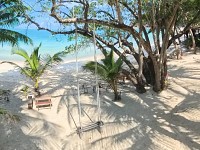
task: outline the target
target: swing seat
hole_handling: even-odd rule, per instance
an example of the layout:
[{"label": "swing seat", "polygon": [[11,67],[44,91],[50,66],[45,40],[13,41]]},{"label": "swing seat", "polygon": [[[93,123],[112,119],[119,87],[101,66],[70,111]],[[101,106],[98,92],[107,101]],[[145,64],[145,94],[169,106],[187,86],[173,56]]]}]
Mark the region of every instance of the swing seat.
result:
[{"label": "swing seat", "polygon": [[79,135],[83,133],[84,132],[86,132],[94,129],[98,129],[99,132],[101,132],[101,129],[100,128],[105,124],[101,121],[98,121],[96,122],[86,126],[77,128],[77,132]]}]

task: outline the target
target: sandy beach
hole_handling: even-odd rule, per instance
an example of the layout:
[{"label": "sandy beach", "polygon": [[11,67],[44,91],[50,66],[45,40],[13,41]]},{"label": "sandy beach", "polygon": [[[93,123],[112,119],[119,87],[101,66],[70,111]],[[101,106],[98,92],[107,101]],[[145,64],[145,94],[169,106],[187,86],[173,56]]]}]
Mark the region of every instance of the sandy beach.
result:
[{"label": "sandy beach", "polygon": [[[10,102],[0,99],[0,106],[6,109],[11,113],[19,116],[20,121],[15,122],[1,116],[0,121],[0,150],[35,150],[39,149],[44,150],[196,150],[200,149],[200,64],[200,54],[194,55],[195,54],[184,53],[182,60],[168,60],[169,72],[169,85],[168,89],[158,94],[149,89],[145,94],[138,94],[132,85],[127,80],[125,85],[120,85],[120,89],[122,93],[122,100],[119,102],[112,102],[113,95],[112,91],[103,89],[100,94],[101,108],[101,119],[104,123],[101,133],[96,129],[90,131],[84,132],[81,140],[76,131],[76,126],[80,126],[77,103],[76,77],[75,62],[65,62],[52,68],[42,77],[40,85],[42,94],[52,96],[52,105],[51,109],[37,109],[34,104],[32,109],[27,108],[28,101],[25,95],[19,91],[23,85],[30,85],[30,81],[20,74],[20,72],[7,63],[0,66],[0,89],[11,89]],[[80,88],[83,84],[88,85],[88,93],[80,95],[82,111],[84,111],[90,116],[91,120],[83,112],[80,118],[82,126],[86,126],[98,120],[98,116],[95,95],[92,90],[92,85],[96,84],[94,76],[80,68]],[[80,65],[84,63],[85,59]],[[82,89],[79,90],[83,93]]]}]

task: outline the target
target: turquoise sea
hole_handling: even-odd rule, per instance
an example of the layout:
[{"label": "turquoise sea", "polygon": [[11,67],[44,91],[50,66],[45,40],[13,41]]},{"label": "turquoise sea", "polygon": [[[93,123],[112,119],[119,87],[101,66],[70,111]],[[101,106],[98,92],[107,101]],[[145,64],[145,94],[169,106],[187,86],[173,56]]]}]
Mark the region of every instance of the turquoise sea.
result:
[{"label": "turquoise sea", "polygon": [[[75,44],[75,40],[73,41],[68,41],[66,35],[52,35],[50,32],[42,30],[32,29],[13,29],[30,37],[33,41],[33,44],[35,45],[28,45],[21,42],[19,45],[19,47],[25,50],[30,54],[33,51],[34,47],[40,46],[39,45],[41,42],[42,44],[40,50],[40,54],[49,54],[51,55],[57,52],[65,50],[65,47],[71,45],[71,44]],[[4,44],[0,45],[0,61],[4,60],[15,61],[19,61],[23,60],[23,58],[17,55],[11,55],[11,53],[12,47],[8,44],[6,43],[2,43]],[[90,46],[79,49],[78,56],[78,58],[92,57],[94,54],[94,45],[92,44],[90,44]],[[75,59],[76,57],[74,53],[70,53],[72,54],[68,54],[64,59],[66,61],[76,60]],[[101,52],[97,50],[97,54],[100,54]],[[133,39],[133,44],[136,45],[135,41]],[[150,40],[152,40],[152,35],[150,35]]]},{"label": "turquoise sea", "polygon": [[[57,52],[65,50],[65,47],[70,45],[71,44],[75,44],[75,41],[68,41],[66,36],[64,35],[53,35],[47,31],[40,30],[34,29],[13,29],[30,37],[33,41],[33,44],[35,45],[28,45],[21,42],[20,41],[19,47],[25,50],[30,54],[33,51],[34,47],[40,46],[39,45],[41,42],[42,44],[40,50],[40,54],[49,54],[51,55]],[[16,55],[11,55],[12,45],[11,47],[8,43],[4,43],[0,45],[0,61],[5,60],[16,60],[18,61],[23,60],[20,56]],[[77,56],[81,58],[91,56],[95,53],[93,52],[94,50],[93,45],[92,45],[88,47],[80,50]],[[66,56],[64,60],[73,60],[75,59],[75,55],[76,54],[72,53]]]}]

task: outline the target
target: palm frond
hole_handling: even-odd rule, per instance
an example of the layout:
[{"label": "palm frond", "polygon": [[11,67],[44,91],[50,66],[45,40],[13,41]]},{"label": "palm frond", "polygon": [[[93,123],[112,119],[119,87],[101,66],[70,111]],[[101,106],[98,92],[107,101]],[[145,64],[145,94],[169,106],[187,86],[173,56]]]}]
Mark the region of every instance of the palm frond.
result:
[{"label": "palm frond", "polygon": [[6,30],[2,29],[4,30],[0,29],[0,34],[1,32],[0,37],[0,43],[10,43],[12,45],[18,45],[18,41],[17,38],[13,37],[13,36],[10,35],[12,34],[7,34],[7,32],[3,32]]},{"label": "palm frond", "polygon": [[27,36],[22,34],[15,31],[10,30],[6,29],[1,29],[0,27],[0,34],[1,32],[0,37],[0,42],[10,42],[14,47],[14,45],[18,45],[18,41],[21,41],[25,43],[29,43],[32,44],[32,40],[28,37]]},{"label": "palm frond", "polygon": [[108,54],[108,52],[106,50],[103,50],[102,52],[105,58]]},{"label": "palm frond", "polygon": [[31,61],[33,65],[32,67],[34,68],[31,68],[36,70],[39,66],[40,64],[40,59],[39,50],[41,46],[41,42],[40,45],[38,47],[34,48],[34,50],[31,55],[30,58]]},{"label": "palm frond", "polygon": [[102,64],[106,64],[104,65],[107,66],[107,68],[112,68],[115,62],[114,63],[114,59],[113,50],[111,50],[109,54],[108,52],[104,59],[100,60],[104,63]]},{"label": "palm frond", "polygon": [[63,57],[67,54],[63,51],[55,53],[53,56],[50,56],[49,54],[44,57],[43,56],[43,60],[42,65],[40,69],[40,73],[38,74],[42,75],[44,72],[44,71],[50,67],[52,67],[53,64],[57,64],[63,61],[62,57]]},{"label": "palm frond", "polygon": [[22,15],[27,8],[24,6],[20,4],[16,3],[9,3],[8,5],[4,5],[1,7],[0,8],[0,26],[13,26],[19,24],[19,19],[17,18],[21,15],[20,14]]},{"label": "palm frond", "polygon": [[65,54],[69,54],[64,51],[60,51],[62,52],[59,52],[53,55],[52,58],[52,63],[56,63],[54,62],[59,63],[63,61],[63,59],[61,59],[67,55]]},{"label": "palm frond", "polygon": [[52,59],[50,55],[48,54],[40,60],[43,61],[39,63],[41,63],[41,66],[37,69],[41,71],[39,71],[39,76],[41,76],[44,72],[46,69],[51,67],[51,62],[52,64],[51,59]]},{"label": "palm frond", "polygon": [[95,62],[94,61],[90,61],[88,62],[84,65],[81,67],[85,70],[87,70],[92,72],[93,74],[95,71]]},{"label": "palm frond", "polygon": [[16,18],[11,18],[9,19],[0,21],[0,26],[5,27],[5,28],[8,27],[12,27],[19,24],[19,20]]},{"label": "palm frond", "polygon": [[5,0],[3,5],[1,5],[0,9],[4,11],[4,12],[8,12],[13,13],[17,15],[19,15],[19,13],[23,13],[29,8],[25,6],[18,0],[18,1],[11,0],[13,1],[7,2]]},{"label": "palm frond", "polygon": [[111,70],[109,71],[117,74],[118,74],[118,73],[121,69],[123,62],[120,56],[114,64]]},{"label": "palm frond", "polygon": [[[121,58],[123,56],[120,56],[115,62],[114,58],[114,54],[112,49],[109,53],[104,53],[105,58],[100,60],[103,62],[101,63],[97,63],[97,73],[102,79],[106,81],[110,84],[112,83],[113,84],[118,84],[113,80],[117,80],[117,76],[119,75],[119,72],[121,69],[123,62]],[[88,62],[83,66],[84,71],[85,70],[88,70],[92,72],[93,73],[95,72],[95,68],[96,62],[92,61]]]},{"label": "palm frond", "polygon": [[[0,63],[1,64],[8,63],[17,67],[18,67],[18,65],[16,63],[7,61],[3,61],[1,62]],[[19,67],[20,67],[21,66],[19,66]]]},{"label": "palm frond", "polygon": [[18,42],[21,41],[25,43],[29,43],[32,44],[32,40],[25,35],[22,34],[15,31],[13,31],[8,29],[4,29],[1,27],[5,27],[5,28],[14,26],[20,22],[18,18],[21,16],[23,16],[24,13],[27,8],[24,6],[22,4],[20,0],[14,0],[12,1],[8,0],[10,1],[5,1],[1,2],[0,13],[0,43],[9,43],[13,45],[11,46],[18,45]]},{"label": "palm frond", "polygon": [[12,13],[7,13],[9,12],[5,13],[2,13],[2,11],[0,11],[0,15],[1,13],[0,18],[0,26],[11,26],[19,24],[19,21],[17,17],[16,19],[16,16]]},{"label": "palm frond", "polygon": [[21,49],[12,49],[12,54],[16,54],[24,58],[26,62],[28,62],[29,63],[31,67],[33,67],[33,63],[30,58],[28,54],[25,50]]},{"label": "palm frond", "polygon": [[25,68],[24,68],[13,62],[8,61],[4,61],[0,63],[1,64],[8,63],[14,66],[19,69],[21,70],[19,71],[29,77],[31,73],[30,72],[30,71]]},{"label": "palm frond", "polygon": [[[107,74],[108,70],[107,69],[104,65],[97,62],[97,74],[101,77],[99,78],[106,79],[107,78]],[[81,67],[85,70],[91,71],[94,75],[95,73],[96,62],[92,61],[87,62],[84,66]]]},{"label": "palm frond", "polygon": [[20,68],[20,73],[25,75],[27,77],[31,79],[34,79],[37,74],[37,71],[32,69],[28,67],[22,67],[24,68]]}]

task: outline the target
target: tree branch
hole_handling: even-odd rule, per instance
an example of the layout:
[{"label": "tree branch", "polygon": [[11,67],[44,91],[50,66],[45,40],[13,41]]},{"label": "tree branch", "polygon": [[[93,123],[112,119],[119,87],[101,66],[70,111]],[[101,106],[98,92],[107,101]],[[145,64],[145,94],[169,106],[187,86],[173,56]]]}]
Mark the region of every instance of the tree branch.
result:
[{"label": "tree branch", "polygon": [[168,47],[173,43],[173,41],[180,37],[188,31],[193,23],[194,23],[195,20],[196,22],[196,18],[197,20],[200,16],[200,9],[191,21],[189,21],[189,22],[180,33],[174,36],[169,40]]}]

